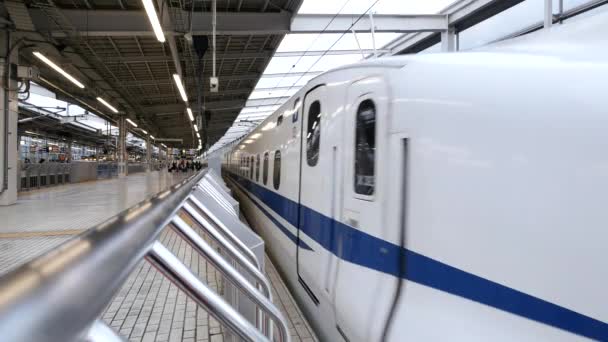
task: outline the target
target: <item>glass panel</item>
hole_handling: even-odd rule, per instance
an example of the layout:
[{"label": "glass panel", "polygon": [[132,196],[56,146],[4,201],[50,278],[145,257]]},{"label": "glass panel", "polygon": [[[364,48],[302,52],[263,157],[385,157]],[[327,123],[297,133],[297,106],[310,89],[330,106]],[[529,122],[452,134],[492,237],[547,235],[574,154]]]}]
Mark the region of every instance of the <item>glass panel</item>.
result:
[{"label": "glass panel", "polygon": [[274,189],[278,190],[280,186],[281,165],[281,154],[279,150],[278,150],[276,151],[275,152],[274,158],[273,175],[273,183]]},{"label": "glass panel", "polygon": [[321,110],[321,106],[319,101],[314,101],[311,105],[309,109],[308,118],[307,141],[307,162],[309,166],[314,166],[317,164],[319,156],[320,140],[320,128]]},{"label": "glass panel", "polygon": [[376,124],[376,109],[373,101],[368,99],[361,102],[357,111],[356,122],[355,155],[354,189],[356,193],[369,196],[373,195],[375,186],[375,146]]},{"label": "glass panel", "polygon": [[260,170],[260,158],[259,153],[256,157],[256,172],[255,170],[256,176],[256,182],[259,182]]},{"label": "glass panel", "polygon": [[263,168],[263,182],[265,186],[267,184],[268,174],[268,173],[269,153],[267,151],[264,155]]}]

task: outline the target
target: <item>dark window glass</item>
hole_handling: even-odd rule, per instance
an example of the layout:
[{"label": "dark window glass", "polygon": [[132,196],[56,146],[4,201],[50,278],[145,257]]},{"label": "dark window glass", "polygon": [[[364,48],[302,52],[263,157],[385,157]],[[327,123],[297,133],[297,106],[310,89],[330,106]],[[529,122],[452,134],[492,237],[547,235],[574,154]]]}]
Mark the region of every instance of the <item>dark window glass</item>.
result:
[{"label": "dark window glass", "polygon": [[259,153],[256,157],[255,175],[256,181],[257,182],[259,182],[260,174],[260,157]]},{"label": "dark window glass", "polygon": [[319,158],[320,136],[321,105],[319,101],[314,101],[311,105],[309,109],[308,117],[307,142],[307,162],[309,166],[315,166],[317,163]]},{"label": "dark window glass", "polygon": [[299,98],[295,100],[293,111],[294,109],[294,111],[292,115],[292,122],[297,122],[299,113],[299,111],[301,103],[300,98]]},{"label": "dark window glass", "polygon": [[253,180],[254,174],[253,175],[254,169],[254,158],[252,155],[250,158],[250,177],[248,177],[252,180]]},{"label": "dark window glass", "polygon": [[277,121],[277,127],[281,125],[283,121],[283,116],[282,114],[278,116]]},{"label": "dark window glass", "polygon": [[269,155],[269,154],[267,151],[264,155],[263,168],[263,182],[265,186],[267,184],[268,174]]},{"label": "dark window glass", "polygon": [[281,166],[281,154],[279,150],[278,150],[276,151],[275,152],[274,158],[273,175],[273,183],[274,189],[278,190],[280,186]]},{"label": "dark window glass", "polygon": [[356,193],[366,195],[373,195],[375,186],[375,152],[376,122],[376,109],[373,101],[368,99],[361,102],[357,110],[356,123],[355,152],[355,171],[354,188]]}]

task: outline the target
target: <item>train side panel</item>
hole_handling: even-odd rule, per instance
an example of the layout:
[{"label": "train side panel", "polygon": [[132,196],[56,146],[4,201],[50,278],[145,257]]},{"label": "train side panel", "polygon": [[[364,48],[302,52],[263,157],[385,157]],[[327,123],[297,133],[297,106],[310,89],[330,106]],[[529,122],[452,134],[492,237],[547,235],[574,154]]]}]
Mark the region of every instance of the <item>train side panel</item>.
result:
[{"label": "train side panel", "polygon": [[[407,135],[410,140],[407,187],[406,260],[406,281],[403,286],[397,312],[390,336],[393,341],[408,335],[423,340],[444,340],[456,336],[468,340],[575,340],[583,337],[604,340],[608,333],[608,313],[602,289],[608,278],[604,256],[608,213],[603,206],[608,187],[606,130],[608,122],[604,106],[598,104],[600,84],[608,75],[607,65],[550,57],[486,53],[425,56],[403,68],[402,78],[409,81],[397,84],[395,102],[396,114],[391,125],[393,135]],[[548,96],[539,96],[539,90],[558,84]]]}]

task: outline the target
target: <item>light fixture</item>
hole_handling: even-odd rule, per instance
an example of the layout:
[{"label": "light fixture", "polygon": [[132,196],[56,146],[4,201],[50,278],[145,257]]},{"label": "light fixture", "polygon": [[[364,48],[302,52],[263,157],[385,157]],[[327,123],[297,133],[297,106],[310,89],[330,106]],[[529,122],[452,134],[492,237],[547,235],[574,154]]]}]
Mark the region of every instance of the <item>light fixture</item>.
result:
[{"label": "light fixture", "polygon": [[144,7],[157,39],[160,42],[165,42],[165,37],[161,26],[152,0],[142,0]]},{"label": "light fixture", "polygon": [[118,113],[118,110],[107,102],[102,98],[101,97],[97,97],[96,99],[110,109],[115,113]]},{"label": "light fixture", "polygon": [[162,146],[166,148],[168,147],[163,143],[161,143],[161,147]]},{"label": "light fixture", "polygon": [[126,121],[130,124],[135,127],[138,127],[138,125],[134,122],[128,118],[126,118]]},{"label": "light fixture", "polygon": [[194,119],[192,111],[188,106],[187,111],[188,115],[191,122],[195,120]]},{"label": "light fixture", "polygon": [[37,51],[36,51],[32,53],[38,58],[48,65],[53,69],[62,75],[80,88],[85,88],[85,87],[82,83],[77,80],[72,76],[41,53]]},{"label": "light fixture", "polygon": [[195,131],[198,132],[198,127],[195,123],[193,126]]},{"label": "light fixture", "polygon": [[197,131],[196,136],[197,134],[197,138],[200,138],[200,135]]},{"label": "light fixture", "polygon": [[151,135],[150,136],[151,139],[155,140],[155,137]]},{"label": "light fixture", "polygon": [[177,74],[173,74],[174,82],[175,80],[176,86],[177,86],[183,101],[186,102],[188,101],[187,95],[184,88],[183,84],[179,75]]},{"label": "light fixture", "polygon": [[26,130],[25,133],[36,135],[37,135],[39,134],[31,131]]},{"label": "light fixture", "polygon": [[148,134],[148,132],[146,130],[142,129],[141,130],[144,134]]}]

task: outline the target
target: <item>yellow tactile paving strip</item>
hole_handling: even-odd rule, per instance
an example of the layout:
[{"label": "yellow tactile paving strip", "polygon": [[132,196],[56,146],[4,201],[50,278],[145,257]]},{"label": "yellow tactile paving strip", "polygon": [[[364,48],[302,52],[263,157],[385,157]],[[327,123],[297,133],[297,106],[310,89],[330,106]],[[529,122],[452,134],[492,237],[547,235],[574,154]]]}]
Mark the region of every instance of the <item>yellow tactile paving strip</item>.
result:
[{"label": "yellow tactile paving strip", "polygon": [[81,233],[86,230],[62,230],[58,231],[46,231],[24,232],[10,232],[0,233],[0,239],[12,239],[27,238],[42,237],[59,236],[63,236],[76,235]]}]

